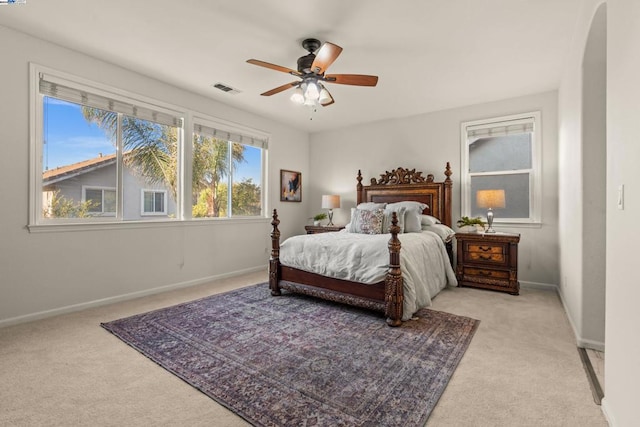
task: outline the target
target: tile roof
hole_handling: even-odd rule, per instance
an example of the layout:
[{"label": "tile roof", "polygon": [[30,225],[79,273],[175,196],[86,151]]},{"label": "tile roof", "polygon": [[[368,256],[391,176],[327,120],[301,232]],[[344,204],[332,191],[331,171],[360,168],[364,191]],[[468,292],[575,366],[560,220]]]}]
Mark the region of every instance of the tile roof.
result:
[{"label": "tile roof", "polygon": [[114,162],[116,158],[116,153],[104,156],[102,154],[98,157],[63,166],[50,170],[44,171],[43,176],[43,182],[45,183],[53,181],[59,181],[64,179],[68,176],[75,176],[110,164]]}]

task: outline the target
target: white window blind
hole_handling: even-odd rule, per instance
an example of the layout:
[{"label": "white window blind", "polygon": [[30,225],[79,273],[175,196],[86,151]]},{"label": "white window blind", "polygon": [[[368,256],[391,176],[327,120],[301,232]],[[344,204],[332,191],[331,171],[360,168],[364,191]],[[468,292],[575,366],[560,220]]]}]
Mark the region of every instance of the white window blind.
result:
[{"label": "white window blind", "polygon": [[86,106],[124,114],[133,117],[154,122],[159,124],[177,127],[182,127],[182,118],[158,108],[153,108],[138,102],[134,103],[120,97],[103,94],[99,94],[88,88],[85,90],[67,86],[63,80],[56,77],[41,73],[39,81],[39,90],[41,94]]},{"label": "white window blind", "polygon": [[506,122],[493,123],[485,125],[467,126],[467,137],[470,144],[475,140],[482,138],[504,136],[525,133],[529,133],[534,131],[534,124],[533,118]]},{"label": "white window blind", "polygon": [[202,136],[211,137],[243,144],[253,146],[264,149],[268,149],[268,138],[249,135],[239,132],[220,129],[200,124],[196,124],[194,127],[194,132]]}]

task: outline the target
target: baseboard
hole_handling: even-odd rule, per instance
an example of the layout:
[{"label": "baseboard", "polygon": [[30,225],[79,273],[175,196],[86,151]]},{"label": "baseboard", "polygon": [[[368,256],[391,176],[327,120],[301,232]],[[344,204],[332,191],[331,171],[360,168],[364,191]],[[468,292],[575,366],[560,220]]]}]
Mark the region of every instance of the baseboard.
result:
[{"label": "baseboard", "polygon": [[603,342],[586,339],[581,336],[576,327],[572,319],[563,295],[558,287],[558,295],[562,304],[567,318],[574,333],[576,340],[576,345],[581,348],[586,348],[590,349],[605,352],[605,343]]},{"label": "baseboard", "polygon": [[542,283],[536,282],[524,281],[520,280],[519,282],[522,289],[523,288],[535,289],[548,290],[558,292],[558,286],[554,284]]},{"label": "baseboard", "polygon": [[590,349],[603,352],[605,351],[605,343],[597,341],[589,340],[577,337],[577,346],[581,348]]},{"label": "baseboard", "polygon": [[0,320],[0,328],[42,319],[110,304],[174,290],[198,285],[231,277],[262,271],[266,268],[264,265],[259,266],[217,275],[192,280],[163,286],[97,300],[62,307],[29,314],[6,319]]},{"label": "baseboard", "polygon": [[610,427],[617,427],[618,425],[616,422],[608,403],[606,396],[602,399],[601,404],[601,409],[607,422]]}]

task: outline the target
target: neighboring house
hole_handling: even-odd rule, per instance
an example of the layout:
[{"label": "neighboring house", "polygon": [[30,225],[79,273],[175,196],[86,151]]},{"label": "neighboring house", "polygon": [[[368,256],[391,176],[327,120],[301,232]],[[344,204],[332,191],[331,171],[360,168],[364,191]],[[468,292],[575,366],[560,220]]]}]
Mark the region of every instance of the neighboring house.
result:
[{"label": "neighboring house", "polygon": [[[47,215],[51,215],[54,194],[58,191],[58,197],[73,201],[77,204],[88,201],[92,202],[88,210],[92,216],[116,217],[116,190],[117,186],[116,155],[111,154],[48,170],[43,173],[43,208]],[[169,189],[163,185],[149,183],[134,173],[133,169],[125,165],[123,171],[124,188],[123,203],[123,220],[131,220],[150,219],[147,217],[175,217],[176,211],[176,205]]]}]

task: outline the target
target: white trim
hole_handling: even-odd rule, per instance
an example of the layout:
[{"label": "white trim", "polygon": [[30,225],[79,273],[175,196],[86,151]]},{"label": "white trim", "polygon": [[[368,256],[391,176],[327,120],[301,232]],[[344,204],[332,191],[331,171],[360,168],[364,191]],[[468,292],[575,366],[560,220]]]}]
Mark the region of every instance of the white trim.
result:
[{"label": "white trim", "polygon": [[600,351],[605,351],[605,343],[586,339],[582,337],[569,313],[568,307],[562,292],[558,286],[558,295],[564,310],[569,323],[573,331],[576,342],[577,347],[586,348],[592,349]]},{"label": "white trim", "polygon": [[521,280],[519,281],[521,288],[532,289],[538,289],[542,290],[558,292],[558,286],[554,284],[542,283],[537,282],[523,281]]},{"label": "white trim", "polygon": [[540,110],[526,113],[462,122],[460,126],[461,158],[461,175],[460,179],[461,191],[461,216],[470,216],[471,209],[470,188],[471,175],[469,171],[468,138],[468,130],[510,124],[518,124],[533,120],[534,128],[532,135],[532,169],[491,173],[486,175],[498,175],[516,173],[529,173],[530,178],[530,218],[506,218],[502,219],[496,218],[494,224],[501,222],[508,223],[537,224],[541,223],[542,203],[542,151],[542,123]]},{"label": "white trim", "polygon": [[199,285],[210,282],[227,278],[261,271],[267,268],[265,265],[258,266],[226,273],[158,287],[96,300],[38,312],[2,320],[0,320],[0,328],[18,324],[47,318],[55,316],[79,311],[111,304],[174,290]]},{"label": "white trim", "polygon": [[53,223],[29,225],[27,227],[30,233],[62,232],[79,231],[116,230],[122,229],[149,228],[176,227],[211,226],[234,225],[252,223],[259,223],[270,224],[270,218],[262,217],[241,217],[237,216],[230,218],[201,218],[178,221],[180,220],[162,218],[157,220],[152,219],[148,220],[115,221],[111,218],[97,218],[90,223],[72,222],[75,219],[61,220]]},{"label": "white trim", "polygon": [[[615,417],[614,417],[608,401],[606,395],[602,398],[601,403],[601,410],[607,422],[610,427],[618,427],[619,425],[616,421]],[[605,392],[606,394],[606,390],[605,388]]]}]

